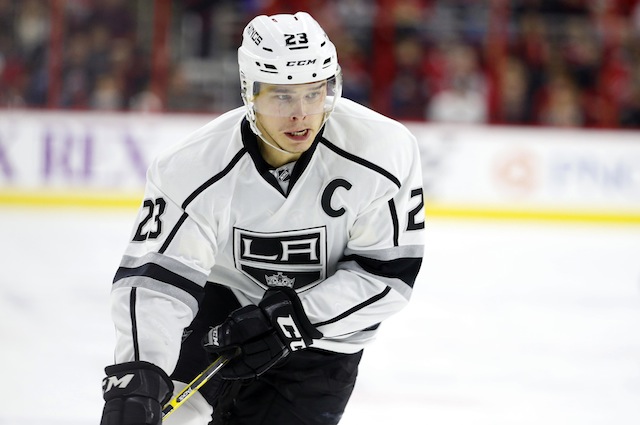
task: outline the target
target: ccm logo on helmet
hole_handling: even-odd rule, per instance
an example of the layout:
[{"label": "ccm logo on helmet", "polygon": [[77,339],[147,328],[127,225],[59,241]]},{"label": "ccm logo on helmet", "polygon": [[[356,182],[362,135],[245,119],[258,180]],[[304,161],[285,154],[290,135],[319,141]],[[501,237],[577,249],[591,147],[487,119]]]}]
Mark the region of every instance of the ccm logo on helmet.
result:
[{"label": "ccm logo on helmet", "polygon": [[289,61],[286,64],[287,67],[299,66],[303,66],[310,65],[316,63],[317,60],[315,59],[311,59],[307,60]]}]

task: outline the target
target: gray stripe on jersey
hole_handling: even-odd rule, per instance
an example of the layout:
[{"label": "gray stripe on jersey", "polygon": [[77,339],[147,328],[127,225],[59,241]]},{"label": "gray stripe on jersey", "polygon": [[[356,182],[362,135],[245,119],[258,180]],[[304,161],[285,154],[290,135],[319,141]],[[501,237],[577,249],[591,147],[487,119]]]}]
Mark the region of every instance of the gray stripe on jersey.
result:
[{"label": "gray stripe on jersey", "polygon": [[422,258],[424,254],[424,246],[420,245],[405,245],[401,246],[398,246],[391,248],[379,250],[354,250],[347,247],[344,253],[345,256],[355,255],[381,261],[389,261],[401,258]]},{"label": "gray stripe on jersey", "polygon": [[132,276],[134,277],[125,278],[120,280],[112,286],[112,289],[127,287],[136,287],[148,289],[162,293],[172,297],[182,302],[190,308],[193,312],[194,318],[198,310],[198,303],[196,299],[186,292],[174,286],[169,285],[151,278],[143,276]]},{"label": "gray stripe on jersey", "polygon": [[347,261],[339,263],[339,269],[344,270],[352,271],[362,275],[370,276],[371,278],[382,282],[389,287],[400,294],[406,299],[409,300],[412,293],[412,288],[399,278],[391,278],[378,275],[369,272],[364,269],[355,261]]},{"label": "gray stripe on jersey", "polygon": [[[164,268],[202,287],[206,284],[208,275],[196,271],[175,259],[154,252],[146,254],[142,257],[124,256],[121,261],[120,267],[133,269],[148,264],[154,264]],[[179,300],[191,308],[195,315],[198,309],[198,301],[189,293],[176,286],[168,285],[164,282],[145,276],[130,276],[121,279],[114,283],[113,288],[126,287],[140,287],[157,291],[173,297]]]},{"label": "gray stripe on jersey", "polygon": [[206,283],[208,275],[199,272],[170,257],[155,252],[151,252],[141,257],[123,256],[121,262],[120,267],[133,268],[139,267],[149,263],[156,264],[181,276],[203,287]]}]

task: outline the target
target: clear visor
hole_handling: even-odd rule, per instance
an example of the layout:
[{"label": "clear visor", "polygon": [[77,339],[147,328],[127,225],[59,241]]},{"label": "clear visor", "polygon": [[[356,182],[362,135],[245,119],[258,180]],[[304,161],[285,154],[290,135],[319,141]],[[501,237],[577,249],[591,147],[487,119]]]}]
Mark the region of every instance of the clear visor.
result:
[{"label": "clear visor", "polygon": [[311,83],[301,84],[280,84],[254,83],[253,97],[250,101],[256,114],[283,117],[295,117],[325,114],[332,111],[336,101],[340,96],[340,80],[334,76],[329,79]]}]

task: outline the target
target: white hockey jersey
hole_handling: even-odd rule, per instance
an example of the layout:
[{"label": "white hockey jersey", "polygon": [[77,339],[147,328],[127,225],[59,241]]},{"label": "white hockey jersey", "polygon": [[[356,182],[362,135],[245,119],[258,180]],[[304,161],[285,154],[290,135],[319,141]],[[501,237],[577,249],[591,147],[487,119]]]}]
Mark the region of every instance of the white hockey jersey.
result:
[{"label": "white hockey jersey", "polygon": [[416,139],[403,125],[346,99],[341,99],[311,148],[300,157],[290,173],[288,189],[284,190],[259,153],[257,141],[245,118],[244,107],[218,117],[157,158],[149,168],[145,195],[131,238],[113,282],[111,300],[112,314],[116,327],[116,363],[135,360],[151,361],[171,374],[177,362],[183,329],[194,319],[205,283],[214,282],[230,288],[242,304],[258,303],[268,286],[290,285],[298,292],[309,319],[325,335],[312,346],[342,353],[356,353],[374,338],[379,324],[407,304],[422,261],[424,218],[421,166]]}]

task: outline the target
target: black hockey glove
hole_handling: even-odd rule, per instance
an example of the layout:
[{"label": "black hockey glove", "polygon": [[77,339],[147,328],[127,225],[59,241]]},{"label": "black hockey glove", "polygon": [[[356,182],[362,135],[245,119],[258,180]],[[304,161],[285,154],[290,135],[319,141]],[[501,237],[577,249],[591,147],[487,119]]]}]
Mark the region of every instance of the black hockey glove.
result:
[{"label": "black hockey glove", "polygon": [[313,339],[318,339],[323,337],[322,333],[315,328],[310,322],[304,310],[301,302],[294,289],[286,287],[278,287],[267,290],[258,306],[265,312],[265,313],[284,344],[291,351],[295,351],[306,348],[312,344]]},{"label": "black hockey glove", "polygon": [[243,379],[259,377],[291,352],[308,347],[314,338],[321,338],[322,334],[310,323],[294,290],[287,288],[274,288],[267,291],[258,306],[249,305],[232,312],[223,323],[210,329],[203,339],[203,347],[209,352],[216,355],[238,348],[241,354],[219,372],[223,379]]},{"label": "black hockey glove", "polygon": [[151,363],[136,361],[109,366],[105,368],[107,376],[103,381],[103,395],[105,402],[102,418],[101,425],[160,425],[162,421],[162,408],[171,398],[173,391],[173,383],[163,370]]}]

